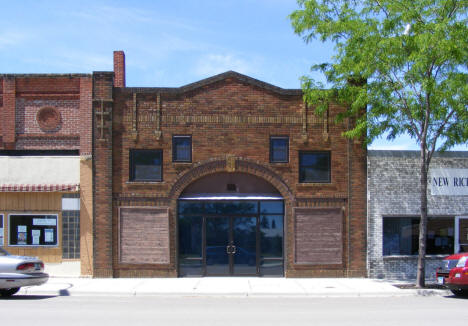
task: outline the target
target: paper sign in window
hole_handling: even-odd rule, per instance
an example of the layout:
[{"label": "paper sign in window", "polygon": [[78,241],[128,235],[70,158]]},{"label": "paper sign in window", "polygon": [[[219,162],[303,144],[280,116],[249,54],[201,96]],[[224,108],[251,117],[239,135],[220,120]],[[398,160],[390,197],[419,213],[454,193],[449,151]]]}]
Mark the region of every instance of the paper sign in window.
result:
[{"label": "paper sign in window", "polygon": [[54,230],[52,229],[44,229],[44,234],[45,242],[54,242]]},{"label": "paper sign in window", "polygon": [[35,245],[39,245],[40,243],[40,235],[41,231],[39,230],[32,230],[32,244]]}]

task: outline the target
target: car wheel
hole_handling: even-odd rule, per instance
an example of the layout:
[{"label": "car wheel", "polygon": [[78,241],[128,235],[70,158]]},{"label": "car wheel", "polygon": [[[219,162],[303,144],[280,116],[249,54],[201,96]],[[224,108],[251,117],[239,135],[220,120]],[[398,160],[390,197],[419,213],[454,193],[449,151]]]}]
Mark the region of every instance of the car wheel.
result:
[{"label": "car wheel", "polygon": [[468,295],[468,291],[467,290],[457,289],[452,289],[450,290],[454,295],[459,296],[466,296]]},{"label": "car wheel", "polygon": [[7,297],[11,296],[18,292],[20,290],[19,286],[18,288],[1,289],[0,290],[0,296]]}]

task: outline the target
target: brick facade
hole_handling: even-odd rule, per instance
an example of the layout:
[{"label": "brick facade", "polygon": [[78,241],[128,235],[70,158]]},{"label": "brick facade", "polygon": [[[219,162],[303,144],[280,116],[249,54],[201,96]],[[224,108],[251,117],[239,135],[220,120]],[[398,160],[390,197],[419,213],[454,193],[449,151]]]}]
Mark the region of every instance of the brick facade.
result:
[{"label": "brick facade", "polygon": [[[368,190],[369,194],[368,227],[368,276],[374,278],[382,278],[404,280],[414,280],[416,276],[417,256],[383,256],[383,217],[402,216],[419,216],[420,212],[419,179],[419,151],[369,151],[368,160]],[[468,215],[468,196],[433,196],[428,186],[428,216],[446,216],[451,217]],[[431,168],[468,169],[468,152],[447,152],[442,154],[436,153],[431,163]],[[435,269],[442,265],[442,260],[447,255],[428,255],[426,259],[426,278],[430,281],[435,281]]]},{"label": "brick facade", "polygon": [[[90,220],[92,216],[92,173],[90,169],[92,145],[92,75],[88,74],[2,74],[0,78],[0,150],[2,156],[15,155],[28,156],[53,155],[58,150],[81,157],[80,185],[84,186],[85,192],[80,191],[79,185],[43,184],[30,184],[26,180],[25,184],[6,185],[0,180],[2,195],[6,198],[19,198],[16,205],[0,204],[0,211],[5,214],[25,212],[35,214],[47,212],[58,214],[60,227],[62,224],[61,197],[66,197],[71,193],[79,194],[82,202],[81,210],[85,219],[80,229],[81,234],[83,248],[73,248],[76,252],[80,251],[83,264],[82,275],[91,274],[91,268],[87,268],[90,259],[88,238],[92,230]],[[62,258],[62,253],[56,253],[62,249],[62,242],[68,242],[64,238],[59,240],[57,248],[20,248],[23,254],[38,255],[45,261],[59,262]],[[54,205],[46,205],[39,200],[31,200],[39,196],[46,202],[54,203]],[[73,227],[79,223],[74,220]]]},{"label": "brick facade", "polygon": [[[178,88],[137,88],[125,87],[125,77],[118,74],[126,69],[117,61],[114,73],[94,72],[93,112],[94,144],[94,275],[104,277],[177,276],[177,200],[184,189],[194,181],[217,172],[241,172],[257,176],[272,184],[283,197],[285,204],[285,275],[292,277],[323,276],[366,276],[366,152],[361,143],[347,140],[340,135],[351,121],[336,125],[333,120],[343,108],[332,104],[324,117],[319,117],[303,103],[301,90],[280,88],[234,72],[229,72]],[[168,209],[169,245],[169,258],[167,262],[133,264],[127,255],[125,261],[119,259],[120,244],[119,211],[122,207]],[[342,212],[342,233],[338,240],[343,248],[339,262],[325,263],[295,264],[293,247],[303,245],[295,240],[294,228],[295,222],[294,209],[299,207],[331,208]],[[132,182],[130,176],[130,153],[132,149],[162,149],[163,157],[161,182]],[[299,183],[299,151],[326,151],[331,153],[331,183]],[[173,135],[190,135],[192,140],[192,163],[179,163],[172,160],[172,139]],[[285,163],[270,163],[269,150],[271,136],[289,136],[289,161]],[[122,60],[123,56],[117,53],[113,60]],[[159,234],[150,234],[157,238]]]}]

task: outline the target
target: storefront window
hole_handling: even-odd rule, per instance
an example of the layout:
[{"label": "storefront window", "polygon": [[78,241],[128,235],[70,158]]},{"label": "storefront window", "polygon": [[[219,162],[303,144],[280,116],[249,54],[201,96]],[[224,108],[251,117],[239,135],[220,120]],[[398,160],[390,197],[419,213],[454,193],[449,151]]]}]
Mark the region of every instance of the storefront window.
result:
[{"label": "storefront window", "polygon": [[58,220],[57,215],[13,215],[9,215],[9,244],[16,246],[58,246],[57,222]]},{"label": "storefront window", "polygon": [[[419,246],[419,218],[415,217],[384,217],[383,224],[383,255],[417,255]],[[426,253],[429,255],[445,255],[454,253],[454,218],[447,218],[431,217],[428,219],[427,230]]]}]

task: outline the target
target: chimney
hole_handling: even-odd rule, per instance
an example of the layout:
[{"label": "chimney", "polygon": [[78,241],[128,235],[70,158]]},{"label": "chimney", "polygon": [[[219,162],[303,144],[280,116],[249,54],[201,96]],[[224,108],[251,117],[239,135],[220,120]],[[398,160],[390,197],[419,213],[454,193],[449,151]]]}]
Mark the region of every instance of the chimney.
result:
[{"label": "chimney", "polygon": [[125,55],[123,51],[114,51],[114,87],[125,87]]}]

